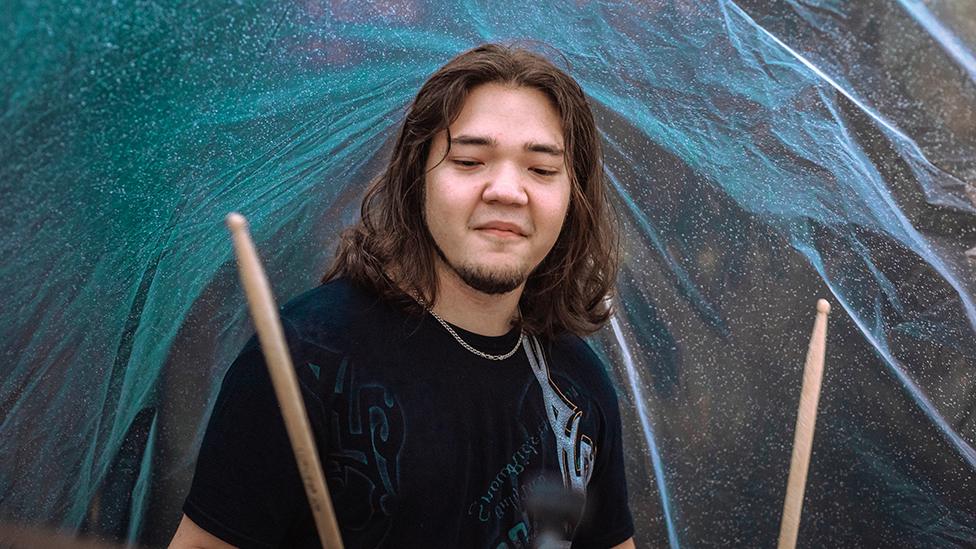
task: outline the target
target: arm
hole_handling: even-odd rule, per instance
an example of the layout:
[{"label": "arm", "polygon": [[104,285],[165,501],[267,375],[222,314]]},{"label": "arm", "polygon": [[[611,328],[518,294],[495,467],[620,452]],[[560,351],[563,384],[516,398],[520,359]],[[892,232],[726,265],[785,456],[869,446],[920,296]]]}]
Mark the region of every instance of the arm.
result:
[{"label": "arm", "polygon": [[[199,451],[192,483],[183,506],[184,518],[173,541],[183,541],[185,535],[204,532],[232,545],[212,545],[216,547],[245,546],[278,546],[287,535],[289,529],[307,501],[264,361],[256,344],[249,343],[230,368],[224,378]],[[211,547],[194,536],[187,539],[186,547]]]},{"label": "arm", "polygon": [[589,420],[585,430],[595,434],[595,457],[591,476],[586,489],[586,501],[583,517],[574,533],[573,547],[583,549],[613,548],[632,549],[636,546],[633,538],[635,531],[629,507],[624,460],[621,421],[618,401],[614,387],[598,358],[584,343],[580,342],[577,361],[580,371],[593,373],[580,381],[586,385],[592,399],[585,406],[584,416]]},{"label": "arm", "polygon": [[169,549],[235,549],[235,546],[229,544],[206,531],[196,524],[184,514],[175,534],[169,545]]}]

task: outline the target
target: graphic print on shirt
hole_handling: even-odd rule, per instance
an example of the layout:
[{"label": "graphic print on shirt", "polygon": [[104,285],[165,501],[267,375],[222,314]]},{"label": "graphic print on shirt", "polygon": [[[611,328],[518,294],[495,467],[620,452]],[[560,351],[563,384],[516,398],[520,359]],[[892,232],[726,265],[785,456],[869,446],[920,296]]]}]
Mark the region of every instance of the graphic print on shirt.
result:
[{"label": "graphic print on shirt", "polygon": [[536,337],[526,337],[523,342],[529,363],[542,391],[547,417],[556,442],[557,457],[564,487],[584,495],[592,473],[595,452],[595,448],[591,439],[580,431],[582,411],[563,394],[551,379],[550,371],[545,359],[541,345]]},{"label": "graphic print on shirt", "polygon": [[[540,482],[545,482],[547,477],[538,475],[544,459],[542,446],[549,430],[547,421],[543,420],[533,431],[525,432],[524,442],[514,451],[509,459],[493,478],[484,492],[468,506],[467,514],[485,524],[493,537],[497,538],[489,547],[526,547],[528,540],[528,522],[524,507],[526,502]],[[516,522],[510,522],[513,517]]]},{"label": "graphic print on shirt", "polygon": [[[584,495],[592,473],[596,450],[591,438],[583,433],[583,410],[566,395],[580,398],[570,386],[560,389],[553,379],[541,345],[535,337],[527,337],[522,344],[535,380],[525,389],[531,393],[533,387],[538,387],[541,401],[531,398],[526,403],[530,407],[520,410],[519,414],[525,422],[525,443],[519,447],[490,483],[488,490],[472,503],[468,510],[469,516],[475,517],[488,527],[490,543],[484,546],[490,549],[522,549],[531,547],[533,537],[537,535],[525,505],[539,489],[551,490],[550,482],[560,483],[567,489]],[[558,468],[560,473],[553,479],[547,472]],[[567,525],[570,529],[563,534],[571,536],[574,525]],[[548,455],[555,459],[549,462]]]},{"label": "graphic print on shirt", "polygon": [[[339,366],[335,380],[329,429],[330,453],[324,458],[324,468],[334,500],[337,515],[347,542],[358,547],[375,547],[383,542],[392,525],[400,479],[399,460],[404,441],[405,425],[401,407],[390,390],[377,384],[356,384],[354,369],[347,356]],[[384,527],[377,527],[378,520]]]}]

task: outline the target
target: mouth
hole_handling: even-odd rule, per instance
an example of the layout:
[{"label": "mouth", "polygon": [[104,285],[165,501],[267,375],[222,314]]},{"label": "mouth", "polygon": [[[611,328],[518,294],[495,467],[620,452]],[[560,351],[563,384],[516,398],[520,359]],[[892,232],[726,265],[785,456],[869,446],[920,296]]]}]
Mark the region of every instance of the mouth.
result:
[{"label": "mouth", "polygon": [[475,227],[476,230],[483,234],[487,234],[501,238],[524,238],[526,235],[522,228],[517,224],[499,221],[491,222]]},{"label": "mouth", "polygon": [[525,238],[521,233],[506,229],[488,228],[477,229],[478,232],[500,238],[508,239]]}]

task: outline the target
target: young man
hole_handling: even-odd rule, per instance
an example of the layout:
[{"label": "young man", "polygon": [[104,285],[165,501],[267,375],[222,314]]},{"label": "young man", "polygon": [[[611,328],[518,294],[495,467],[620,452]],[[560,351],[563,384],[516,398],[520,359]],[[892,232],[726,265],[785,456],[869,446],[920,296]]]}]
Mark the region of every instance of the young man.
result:
[{"label": "young man", "polygon": [[[585,495],[585,506],[563,533],[578,548],[632,547],[633,526],[627,502],[617,397],[601,363],[579,336],[595,331],[610,316],[606,303],[616,272],[616,232],[608,213],[600,144],[591,112],[579,84],[543,57],[521,49],[486,45],[459,55],[431,76],[412,103],[387,168],[366,191],[360,222],[343,233],[336,260],[319,287],[291,301],[281,314],[346,547],[530,547],[539,535],[538,516],[530,516],[527,502],[541,497],[552,479],[569,493]],[[228,371],[209,425],[173,547],[318,547],[315,528],[260,351],[253,339]]]}]

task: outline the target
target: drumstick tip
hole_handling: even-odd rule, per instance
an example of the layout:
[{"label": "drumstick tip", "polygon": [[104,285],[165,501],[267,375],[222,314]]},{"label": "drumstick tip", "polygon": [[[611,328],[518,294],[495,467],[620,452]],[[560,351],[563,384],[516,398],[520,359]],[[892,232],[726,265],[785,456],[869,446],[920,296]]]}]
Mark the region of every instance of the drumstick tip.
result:
[{"label": "drumstick tip", "polygon": [[247,222],[245,218],[240,214],[236,212],[230,212],[225,218],[225,223],[228,228],[231,232],[235,232],[243,229],[247,227]]},{"label": "drumstick tip", "polygon": [[829,314],[831,307],[828,301],[824,299],[819,299],[817,303],[817,309],[818,313]]}]

